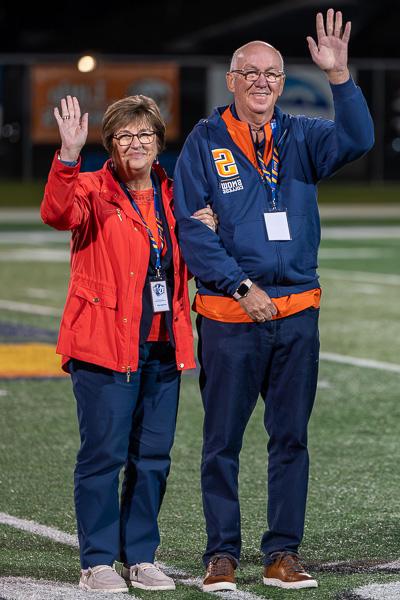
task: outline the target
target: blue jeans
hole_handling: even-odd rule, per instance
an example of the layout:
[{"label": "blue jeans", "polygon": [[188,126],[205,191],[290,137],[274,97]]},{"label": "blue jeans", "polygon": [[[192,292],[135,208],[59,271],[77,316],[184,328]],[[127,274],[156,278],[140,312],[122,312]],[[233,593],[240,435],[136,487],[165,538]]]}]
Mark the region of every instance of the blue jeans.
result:
[{"label": "blue jeans", "polygon": [[[129,383],[125,374],[74,359],[69,364],[76,399],[81,442],[75,469],[75,502],[82,569],[101,564],[112,565],[116,559],[130,565],[139,562],[154,562],[154,555],[160,539],[157,518],[165,491],[170,465],[170,452],[174,438],[180,383],[180,372],[176,369],[175,352],[168,342],[147,342],[140,346],[138,371],[132,373]],[[121,501],[119,495],[119,474],[125,465]]]},{"label": "blue jeans", "polygon": [[311,308],[285,318],[263,323],[222,323],[199,316],[197,322],[199,335],[200,385],[205,413],[201,472],[203,505],[206,522],[208,541],[204,557],[205,565],[214,554],[227,554],[239,561],[241,546],[241,532],[238,490],[239,457],[245,428],[261,393],[265,403],[264,425],[269,437],[267,529],[262,537],[261,548],[267,565],[271,553],[279,551],[296,552],[303,536],[307,493],[309,460],[307,446],[307,427],[314,401],[317,381],[319,348],[318,310]]}]

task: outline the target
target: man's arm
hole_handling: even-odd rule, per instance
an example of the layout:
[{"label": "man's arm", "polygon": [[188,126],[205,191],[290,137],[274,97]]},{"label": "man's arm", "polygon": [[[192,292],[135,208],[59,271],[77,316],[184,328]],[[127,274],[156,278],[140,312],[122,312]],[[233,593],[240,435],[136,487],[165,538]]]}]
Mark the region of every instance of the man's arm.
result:
[{"label": "man's arm", "polygon": [[339,10],[335,15],[334,9],[328,9],[325,28],[322,14],[318,13],[316,18],[317,44],[312,37],[307,37],[309,47],[312,59],[319,68],[325,72],[331,86],[335,109],[335,121],[329,121],[321,119],[312,119],[304,120],[304,133],[316,171],[317,179],[328,176],[347,163],[360,157],[372,147],[374,142],[374,135],[372,119],[365,99],[360,89],[354,83],[350,76],[348,68],[348,44],[350,36],[351,25],[349,21],[342,29],[342,14]]},{"label": "man's arm", "polygon": [[[178,160],[174,176],[174,198],[175,214],[177,221],[179,242],[185,260],[191,272],[202,281],[209,284],[216,289],[224,292],[232,296],[241,284],[247,277],[234,258],[227,253],[218,235],[203,223],[192,216],[193,214],[212,202],[211,194],[207,180],[206,171],[207,167],[212,169],[212,165],[204,165],[199,148],[198,134],[195,130],[189,137]],[[242,307],[253,320],[258,321],[270,320],[276,313],[276,307],[266,293],[253,283],[247,296],[238,301]]]},{"label": "man's arm", "polygon": [[206,167],[203,163],[203,158],[199,150],[200,138],[197,127],[188,138],[178,159],[174,175],[174,201],[175,215],[178,226],[178,236],[183,255],[190,271],[203,282],[209,284],[217,290],[232,295],[240,285],[247,277],[234,258],[228,254],[218,235],[200,221],[192,217],[195,212],[204,208],[209,204],[213,207],[213,201],[207,180]]},{"label": "man's arm", "polygon": [[308,44],[312,59],[319,68],[325,72],[331,84],[339,84],[344,83],[348,80],[350,76],[348,68],[348,43],[350,38],[351,26],[351,21],[347,22],[344,29],[342,27],[342,14],[340,10],[336,14],[332,8],[327,11],[326,26],[326,31],[322,13],[317,13],[316,20],[317,44],[311,36],[306,37]]}]

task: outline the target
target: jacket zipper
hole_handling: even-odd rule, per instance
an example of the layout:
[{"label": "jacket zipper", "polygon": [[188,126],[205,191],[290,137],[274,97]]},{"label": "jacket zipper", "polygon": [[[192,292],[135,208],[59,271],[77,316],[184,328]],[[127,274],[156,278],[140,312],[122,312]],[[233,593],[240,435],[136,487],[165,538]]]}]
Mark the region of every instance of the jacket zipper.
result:
[{"label": "jacket zipper", "polygon": [[[126,371],[126,380],[128,384],[130,382],[131,372],[131,366],[127,366]],[[120,208],[116,208],[116,212],[120,221],[122,222],[123,221],[122,217],[121,210]]]},{"label": "jacket zipper", "polygon": [[285,129],[278,141],[277,143],[277,147],[279,146],[285,137],[287,133],[288,129]]},{"label": "jacket zipper", "polygon": [[[275,278],[275,284],[277,284],[277,282],[281,273],[282,268],[281,267],[282,264],[281,257],[278,246],[278,245],[275,241],[275,246],[277,257],[277,270]],[[263,177],[259,174],[266,197],[267,205],[269,205],[269,200],[268,193],[266,189],[266,186]],[[276,205],[273,205],[273,210],[276,210]]]},{"label": "jacket zipper", "polygon": [[[126,371],[126,380],[128,384],[130,382],[131,372],[131,366],[127,366]],[[120,221],[122,222],[123,221],[120,208],[116,208],[116,212]]]},{"label": "jacket zipper", "polygon": [[[284,277],[284,273],[283,264],[284,266],[283,258],[279,250],[278,243],[276,246],[277,250],[278,264],[278,275],[276,283],[278,284],[279,279]],[[286,128],[283,132],[278,141],[277,142],[277,146],[279,149],[279,147],[283,141],[286,136],[288,129]]]},{"label": "jacket zipper", "polygon": [[[132,370],[130,365],[129,364],[126,368],[126,380],[128,384],[130,382],[131,374],[131,370]],[[128,339],[128,348],[127,346],[128,359],[129,361],[129,357],[130,343],[131,337],[129,334]],[[132,320],[130,320],[129,324],[131,327]],[[133,227],[134,227],[133,223],[132,226]],[[118,208],[117,211],[119,210]],[[135,288],[135,283],[134,286]],[[140,328],[139,331],[140,333]]]}]

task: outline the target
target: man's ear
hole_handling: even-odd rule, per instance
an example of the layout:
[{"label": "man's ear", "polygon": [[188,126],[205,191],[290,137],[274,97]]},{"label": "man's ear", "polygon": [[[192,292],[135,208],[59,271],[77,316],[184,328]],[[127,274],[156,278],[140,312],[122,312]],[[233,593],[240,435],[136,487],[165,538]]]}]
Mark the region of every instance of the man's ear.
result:
[{"label": "man's ear", "polygon": [[286,77],[287,76],[283,76],[282,80],[281,80],[279,92],[278,96],[280,97],[282,95],[285,83]]},{"label": "man's ear", "polygon": [[233,93],[234,91],[234,74],[230,73],[232,72],[227,72],[226,75],[226,81],[228,90]]}]

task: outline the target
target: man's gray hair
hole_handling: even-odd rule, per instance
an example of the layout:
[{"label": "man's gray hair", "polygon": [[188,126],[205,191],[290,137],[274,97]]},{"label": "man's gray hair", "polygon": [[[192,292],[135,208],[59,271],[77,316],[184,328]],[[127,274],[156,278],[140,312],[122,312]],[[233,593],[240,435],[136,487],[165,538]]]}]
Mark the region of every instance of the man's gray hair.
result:
[{"label": "man's gray hair", "polygon": [[246,48],[254,44],[259,44],[264,45],[276,51],[280,58],[282,65],[281,69],[283,73],[284,69],[284,63],[282,55],[277,49],[270,44],[266,42],[258,40],[256,40],[245,44],[239,48],[233,53],[230,66],[230,71],[235,70],[238,60],[243,53]]}]

